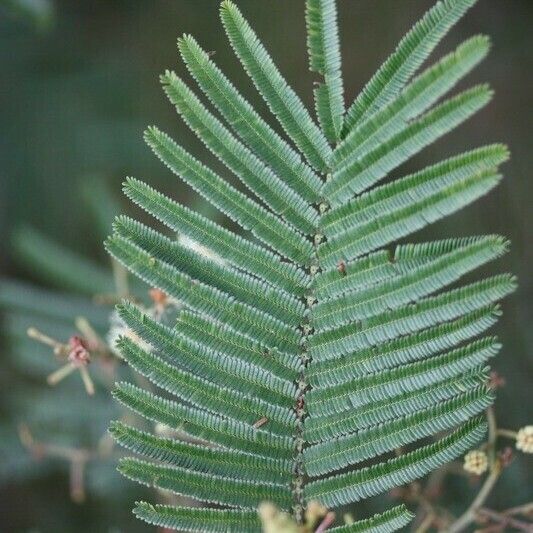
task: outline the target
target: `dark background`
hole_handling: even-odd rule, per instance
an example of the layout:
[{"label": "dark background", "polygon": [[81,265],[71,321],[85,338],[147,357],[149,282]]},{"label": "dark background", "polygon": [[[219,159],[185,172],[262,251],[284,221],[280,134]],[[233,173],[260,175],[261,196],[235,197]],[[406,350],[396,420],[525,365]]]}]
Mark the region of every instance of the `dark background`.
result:
[{"label": "dark background", "polygon": [[[179,185],[143,144],[142,131],[148,124],[157,124],[206,161],[210,159],[195,138],[183,127],[160,90],[157,76],[169,67],[188,77],[177,55],[176,38],[184,32],[194,34],[205,49],[216,51],[216,61],[265,117],[265,108],[230,49],[219,22],[217,0],[150,0],[32,1],[0,0],[0,125],[0,221],[2,241],[0,265],[3,275],[39,281],[32,269],[21,264],[9,243],[13,230],[28,224],[70,247],[103,262],[107,261],[102,246],[93,242],[91,226],[81,197],[94,180],[105,179],[119,198],[121,181],[128,175],[139,177],[189,203],[197,201],[184,186]],[[533,161],[531,144],[532,70],[531,58],[533,1],[529,0],[481,0],[443,42],[431,59],[436,59],[470,35],[484,33],[491,35],[494,45],[489,57],[461,86],[489,80],[497,94],[488,108],[397,171],[403,175],[458,151],[501,140],[509,144],[513,159],[503,167],[506,178],[497,190],[471,207],[415,236],[420,239],[496,232],[511,237],[512,251],[496,267],[519,275],[520,290],[504,303],[504,315],[497,329],[505,347],[492,365],[507,379],[507,386],[500,391],[496,411],[505,426],[517,428],[531,422],[533,285],[529,270],[533,262],[530,171]],[[346,96],[348,104],[394,47],[400,38],[433,2],[429,0],[339,0],[339,6]],[[311,108],[313,75],[307,70],[303,0],[238,0],[240,6],[275,59],[283,75]],[[46,505],[47,501],[73,523],[64,531],[99,531],[101,526],[89,526],[98,502],[90,501],[81,509],[37,481],[0,494],[0,522],[12,513],[13,496]],[[524,502],[528,495],[523,491],[518,502],[515,487],[526,487],[526,461],[510,468],[493,500],[502,507]],[[56,526],[36,522],[31,508],[23,507],[24,519],[13,519],[20,530],[57,531]],[[149,529],[134,523],[127,527],[128,531]]]}]

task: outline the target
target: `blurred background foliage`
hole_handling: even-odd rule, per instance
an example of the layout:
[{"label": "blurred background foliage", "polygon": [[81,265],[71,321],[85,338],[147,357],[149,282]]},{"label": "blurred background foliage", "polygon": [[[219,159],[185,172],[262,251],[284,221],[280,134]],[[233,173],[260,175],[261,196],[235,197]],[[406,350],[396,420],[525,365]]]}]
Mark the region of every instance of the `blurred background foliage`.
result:
[{"label": "blurred background foliage", "polygon": [[[229,48],[218,20],[218,0],[88,0],[0,0],[0,63],[3,83],[0,92],[0,222],[2,238],[0,304],[4,309],[0,366],[0,511],[2,531],[38,531],[49,532],[149,531],[129,513],[133,499],[143,497],[143,491],[114,473],[112,456],[86,470],[88,491],[84,504],[71,502],[66,461],[47,461],[32,457],[21,444],[16,427],[23,421],[41,438],[73,446],[91,446],[100,441],[109,419],[118,416],[106,390],[88,400],[77,379],[67,380],[53,391],[44,384],[44,376],[55,366],[49,351],[25,339],[24,330],[32,324],[63,340],[73,332],[73,316],[87,316],[98,331],[105,334],[110,308],[92,303],[90,295],[112,291],[113,279],[102,245],[114,214],[121,208],[121,182],[126,175],[137,176],[202,211],[206,207],[170,175],[143,144],[142,131],[148,124],[157,124],[225,175],[224,171],[180,123],[160,90],[157,77],[167,67],[187,75],[177,56],[176,38],[184,32],[194,34],[206,49],[215,51],[218,63],[262,113],[265,109]],[[503,426],[517,428],[531,422],[533,280],[529,274],[533,261],[530,169],[533,161],[530,143],[533,71],[531,61],[533,2],[529,0],[482,0],[444,41],[434,59],[473,33],[488,33],[494,41],[491,56],[466,82],[490,80],[497,95],[487,110],[394,173],[405,174],[458,151],[488,142],[501,141],[509,143],[513,158],[505,167],[506,179],[496,191],[467,210],[418,234],[420,239],[494,232],[511,237],[512,251],[500,263],[501,270],[516,272],[521,283],[518,293],[504,303],[504,316],[497,331],[505,345],[493,366],[508,382],[500,391],[495,411]],[[350,101],[411,25],[433,4],[433,0],[339,0],[346,94]],[[307,70],[303,0],[238,0],[243,11],[252,22],[290,83],[311,107],[313,76]],[[531,464],[523,456],[512,463],[491,498],[500,509],[525,502],[531,495]],[[454,478],[443,500],[452,512],[458,512],[476,489]]]}]

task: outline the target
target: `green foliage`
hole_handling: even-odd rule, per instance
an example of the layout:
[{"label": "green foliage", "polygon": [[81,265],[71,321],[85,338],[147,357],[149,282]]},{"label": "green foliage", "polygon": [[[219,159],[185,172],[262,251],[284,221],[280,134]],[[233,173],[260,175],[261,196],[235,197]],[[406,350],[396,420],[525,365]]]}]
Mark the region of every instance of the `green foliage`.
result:
[{"label": "green foliage", "polygon": [[428,57],[449,30],[464,14],[471,7],[475,4],[477,0],[445,0],[436,3],[434,7],[428,11],[420,21],[416,23],[413,27],[400,42],[393,54],[385,61],[348,109],[345,122],[347,131],[369,116],[383,108],[400,92],[413,74]]},{"label": "green foliage", "polygon": [[331,152],[325,136],[315,123],[300,99],[283,78],[264,47],[240,12],[236,5],[229,1],[222,4],[221,19],[232,47],[259,92],[287,134],[302,152],[310,164],[317,170],[325,171],[328,167],[328,162]]},{"label": "green foliage", "polygon": [[[290,88],[235,3],[223,1],[221,19],[232,47],[251,79],[296,149],[278,134],[253,109],[191,36],[183,36],[177,46],[190,73],[219,115],[213,114],[174,72],[162,76],[163,89],[187,125],[244,187],[234,186],[192,156],[166,134],[152,126],[145,134],[146,142],[168,168],[246,232],[241,237],[130,177],[124,189],[129,198],[176,234],[191,238],[204,248],[199,251],[127,217],[118,217],[106,249],[141,279],[179,301],[183,307],[174,326],[162,325],[129,302],[119,306],[119,315],[144,344],[124,338],[117,344],[125,360],[159,389],[152,392],[127,383],[118,383],[114,396],[132,411],[178,432],[175,438],[161,438],[118,422],[110,428],[118,443],[149,461],[129,457],[120,463],[120,472],[136,481],[229,509],[188,508],[138,503],[135,514],[152,524],[191,531],[259,531],[260,525],[254,509],[267,499],[300,518],[305,505],[314,498],[332,508],[376,495],[422,476],[471,448],[483,435],[486,427],[480,415],[494,400],[487,383],[487,361],[501,349],[496,337],[476,338],[494,324],[499,314],[498,301],[515,289],[515,279],[507,273],[464,284],[461,279],[505,253],[509,243],[498,235],[462,237],[424,243],[393,243],[462,208],[491,190],[501,180],[497,167],[509,157],[504,145],[488,145],[450,158],[415,173],[377,186],[390,172],[474,114],[490,100],[491,90],[482,84],[437,103],[485,57],[490,46],[487,37],[474,36],[417,77],[411,79],[429,54],[475,0],[447,0],[437,3],[409,33],[345,113],[336,8],[334,0],[306,0],[306,15],[310,69],[324,77],[314,92],[318,126],[294,91]],[[332,531],[392,531],[407,524],[410,514],[402,507]],[[399,448],[406,451],[390,460],[390,452]]]},{"label": "green foliage", "polygon": [[343,125],[344,113],[344,95],[341,68],[341,59],[339,38],[337,26],[336,0],[309,0],[306,4],[307,40],[309,54],[310,70],[321,74],[324,78],[324,82],[319,84],[314,90],[316,112],[321,126],[326,136],[331,143],[340,140]]},{"label": "green foliage", "polygon": [[108,293],[113,291],[114,287],[113,279],[103,267],[86,258],[81,256],[44,236],[36,229],[28,227],[20,227],[13,236],[13,245],[15,253],[21,261],[30,265],[37,270],[44,279],[62,288],[92,296],[96,293]]}]

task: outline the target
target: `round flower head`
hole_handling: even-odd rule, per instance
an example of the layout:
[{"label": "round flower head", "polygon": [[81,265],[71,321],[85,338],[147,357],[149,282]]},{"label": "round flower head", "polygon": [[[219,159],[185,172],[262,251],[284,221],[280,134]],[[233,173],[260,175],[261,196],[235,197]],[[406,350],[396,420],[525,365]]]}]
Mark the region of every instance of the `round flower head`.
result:
[{"label": "round flower head", "polygon": [[533,453],[533,425],[529,425],[520,429],[517,434],[516,441],[516,448],[521,451],[525,453]]},{"label": "round flower head", "polygon": [[464,464],[463,466],[464,470],[471,474],[480,475],[487,471],[488,467],[488,459],[486,453],[480,450],[474,450],[467,453],[464,458]]}]

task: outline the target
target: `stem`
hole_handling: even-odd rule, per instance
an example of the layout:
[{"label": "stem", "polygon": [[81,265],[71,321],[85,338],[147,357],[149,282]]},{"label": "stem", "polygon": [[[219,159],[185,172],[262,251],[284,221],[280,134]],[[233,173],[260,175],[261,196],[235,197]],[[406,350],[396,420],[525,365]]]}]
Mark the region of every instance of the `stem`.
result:
[{"label": "stem", "polygon": [[506,437],[515,440],[517,437],[518,433],[512,430],[504,429],[498,429],[497,432],[498,436]]},{"label": "stem", "polygon": [[478,514],[484,515],[488,517],[495,522],[496,522],[501,526],[510,526],[521,531],[532,532],[532,524],[521,521],[516,519],[511,516],[504,513],[499,513],[486,508],[478,509]]},{"label": "stem", "polygon": [[[307,346],[307,341],[313,330],[307,317],[304,322],[300,325],[302,332],[301,370],[298,384],[299,388],[299,392],[295,408],[297,420],[295,439],[294,480],[294,513],[297,524],[303,524],[305,504],[303,490],[304,486],[305,472],[303,462],[303,453],[305,442],[303,437],[304,421],[306,415],[305,396],[310,387],[307,381],[306,372],[311,360]],[[313,237],[313,255],[309,272],[310,277],[313,278],[319,269],[318,248],[322,236],[318,234],[318,227],[316,233]],[[306,295],[301,298],[303,302],[310,310],[315,302],[314,290],[311,288]]]},{"label": "stem", "polygon": [[428,512],[428,513],[417,529],[416,528],[415,533],[425,533],[431,526],[435,518],[435,516],[432,512]]},{"label": "stem", "polygon": [[480,509],[489,495],[500,475],[501,471],[501,466],[496,457],[495,445],[497,436],[497,429],[495,417],[492,407],[489,407],[486,414],[488,423],[488,452],[491,468],[489,476],[485,480],[478,494],[466,511],[448,528],[447,533],[456,533],[462,531],[475,520]]},{"label": "stem", "polygon": [[[24,424],[20,424],[18,428],[19,436],[22,445],[35,457],[40,459],[46,456],[62,459],[69,463],[70,483],[70,495],[73,501],[77,503],[82,503],[85,499],[85,469],[87,464],[91,461],[110,459],[112,456],[112,448],[101,446],[95,450],[83,448],[76,448],[53,444],[38,442],[35,440],[28,426]],[[101,440],[110,438],[106,432]]]},{"label": "stem", "polygon": [[332,512],[328,512],[321,523],[315,531],[315,533],[321,533],[325,532],[328,527],[334,522],[336,514]]},{"label": "stem", "polygon": [[[452,471],[454,467],[454,463],[449,463],[434,471],[429,477],[423,491],[417,499],[419,504],[414,521],[412,522],[412,526],[416,533],[423,533],[431,527],[433,521],[438,517],[438,513],[431,500],[432,500],[431,495],[434,490],[441,485],[446,475]],[[461,474],[463,471],[461,467]]]},{"label": "stem", "polygon": [[533,514],[533,502],[532,502],[525,504],[521,505],[508,509],[501,514],[508,515],[521,515],[528,516],[532,514]]},{"label": "stem", "polygon": [[86,496],[84,479],[85,477],[85,471],[86,459],[80,459],[78,460],[73,460],[70,465],[70,495],[72,500],[76,503],[84,503]]}]

